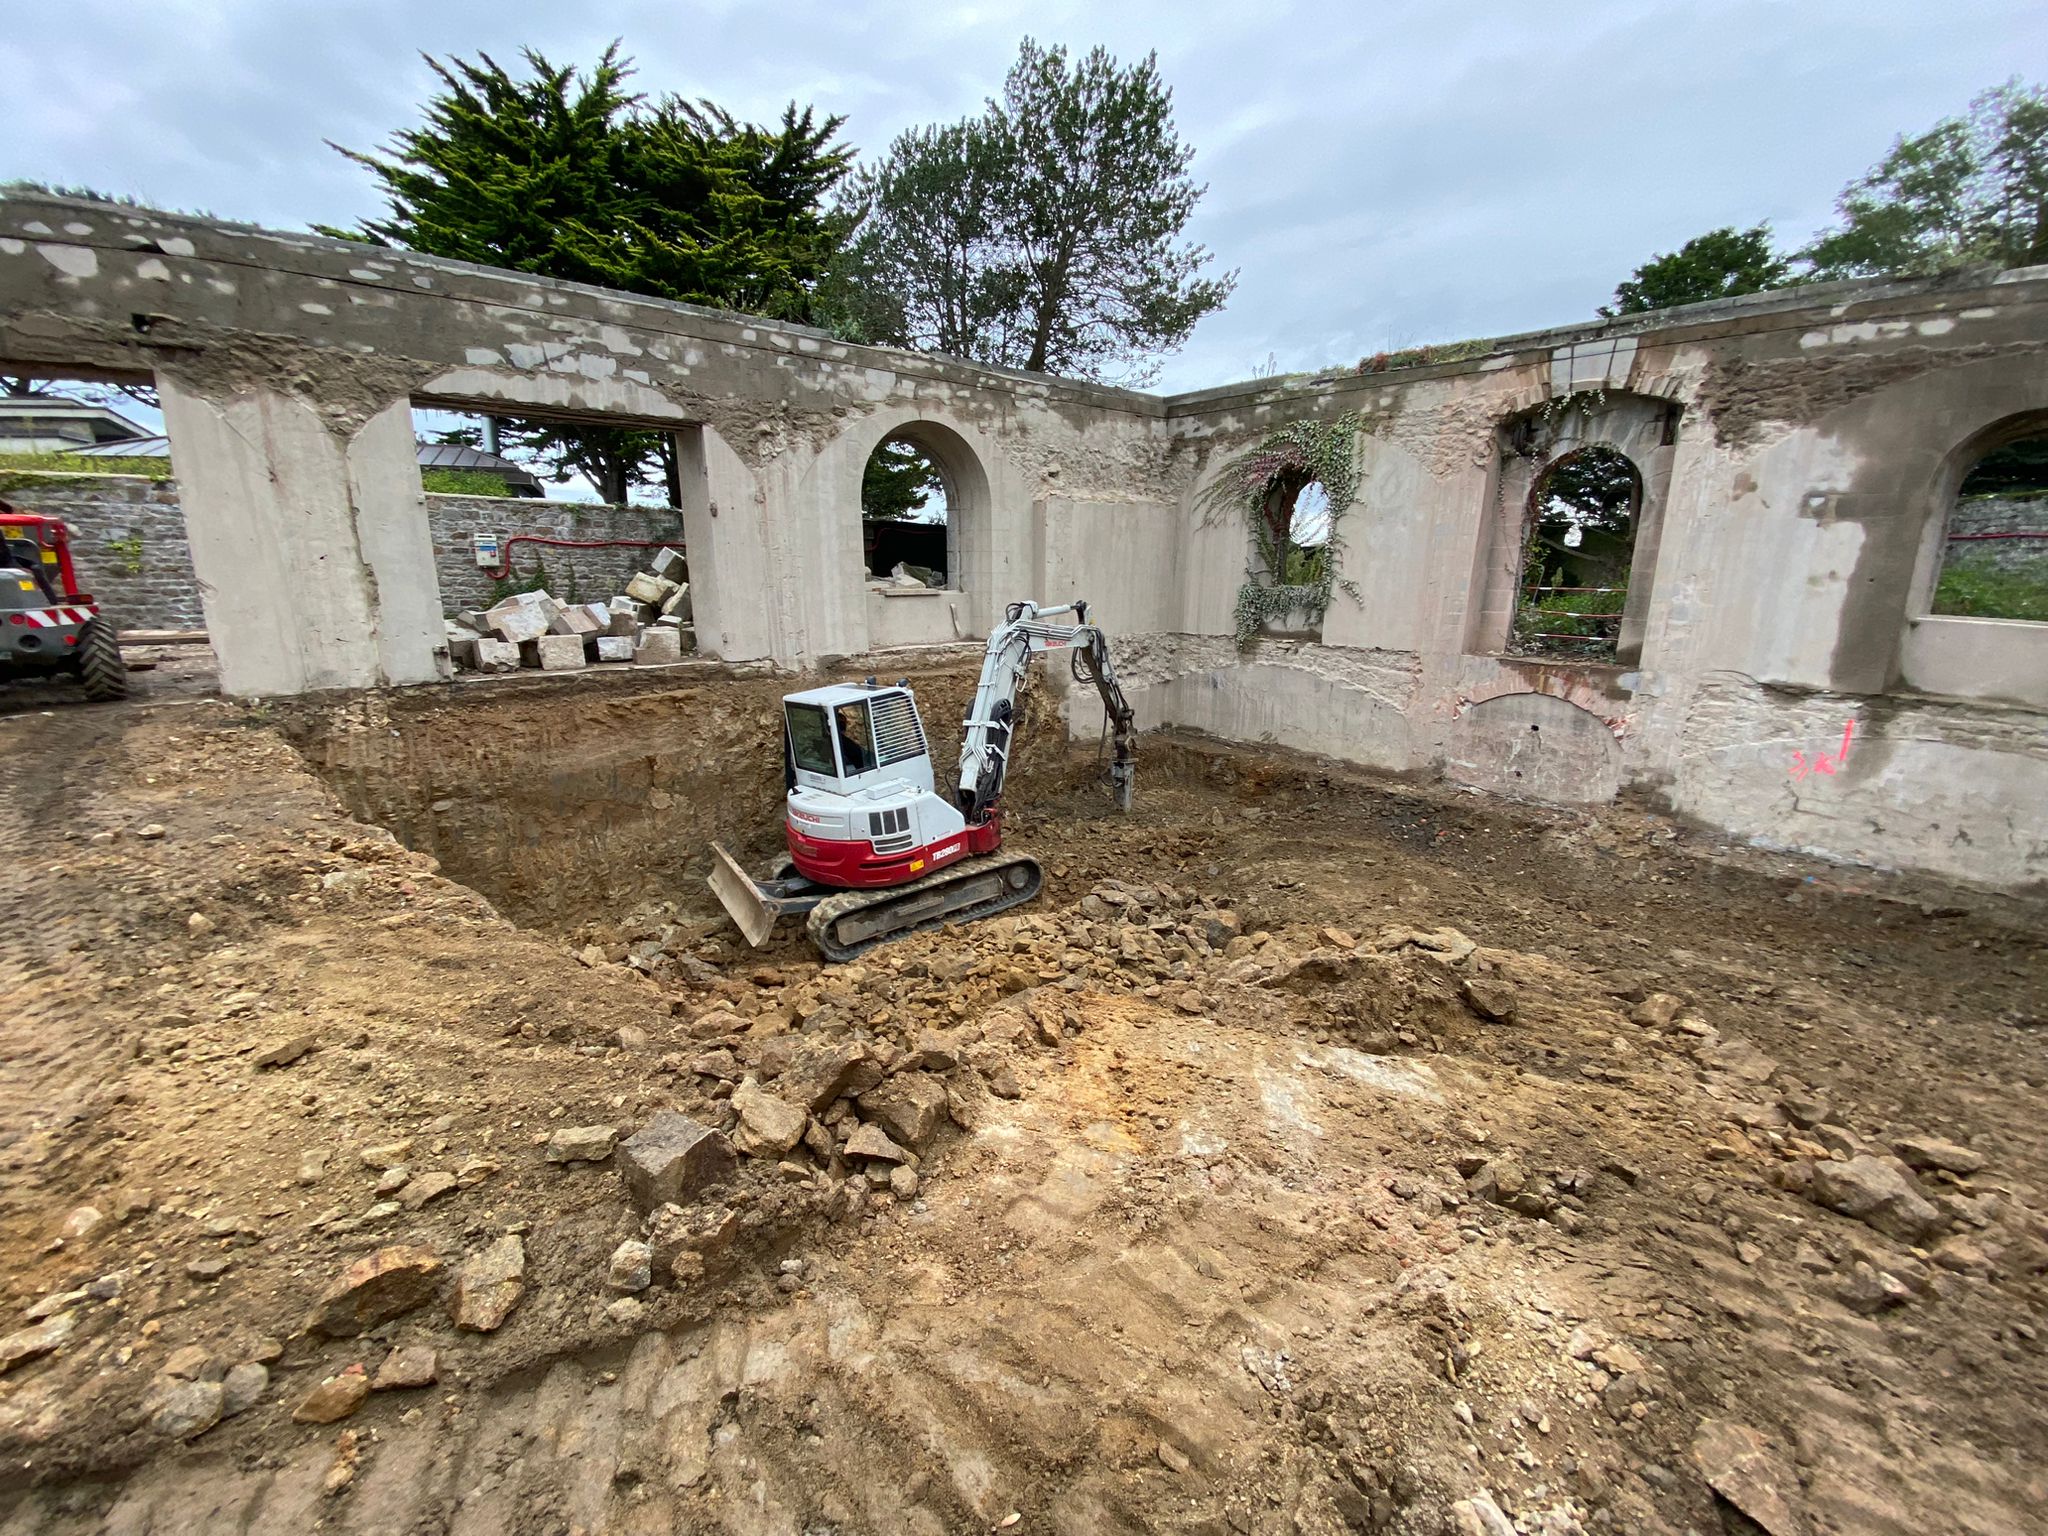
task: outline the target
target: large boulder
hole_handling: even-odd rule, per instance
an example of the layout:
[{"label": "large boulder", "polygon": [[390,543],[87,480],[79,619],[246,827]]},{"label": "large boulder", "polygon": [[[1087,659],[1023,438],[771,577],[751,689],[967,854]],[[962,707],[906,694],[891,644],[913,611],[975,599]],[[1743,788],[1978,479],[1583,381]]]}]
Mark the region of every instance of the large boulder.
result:
[{"label": "large boulder", "polygon": [[320,1297],[306,1325],[310,1332],[338,1338],[356,1336],[428,1302],[439,1287],[442,1262],[432,1250],[420,1246],[402,1245],[381,1248],[348,1267]]}]

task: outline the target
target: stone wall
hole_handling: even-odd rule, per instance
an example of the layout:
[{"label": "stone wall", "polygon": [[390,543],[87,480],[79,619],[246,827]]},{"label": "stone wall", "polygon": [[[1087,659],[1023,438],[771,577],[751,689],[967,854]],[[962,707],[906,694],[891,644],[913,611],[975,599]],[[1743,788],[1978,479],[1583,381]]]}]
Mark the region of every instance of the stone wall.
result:
[{"label": "stone wall", "polygon": [[604,600],[620,593],[633,574],[648,565],[656,549],[625,546],[644,544],[683,547],[681,515],[672,509],[503,498],[429,494],[426,498],[430,533],[444,612],[488,606],[499,583],[476,563],[472,535],[480,531],[496,534],[501,542],[514,535],[538,535],[570,541],[624,541],[611,547],[579,548],[521,543],[511,547],[511,583],[524,589],[543,575],[549,592],[560,599],[578,601]]},{"label": "stone wall", "polygon": [[74,563],[81,586],[97,598],[118,629],[197,630],[204,626],[197,584],[175,483],[132,476],[37,474],[0,477],[0,495],[21,509],[63,518],[70,528]]},{"label": "stone wall", "polygon": [[[476,563],[472,535],[482,530],[504,539],[521,534],[592,543],[622,541],[609,547],[513,545],[510,583],[523,589],[539,575],[558,598],[587,601],[615,596],[656,551],[639,545],[683,545],[680,515],[671,509],[470,496],[427,494],[425,500],[443,612],[489,605],[501,582]],[[62,517],[69,524],[80,583],[99,598],[120,629],[200,629],[205,623],[175,481],[126,476],[36,474],[7,485],[4,496],[22,509]]]},{"label": "stone wall", "polygon": [[[1965,557],[1971,562],[2010,571],[2048,572],[2048,497],[2018,498],[1969,497],[1959,500],[1949,522],[1949,558]],[[2037,532],[2042,538],[1954,538],[1958,535],[2012,534]]]}]

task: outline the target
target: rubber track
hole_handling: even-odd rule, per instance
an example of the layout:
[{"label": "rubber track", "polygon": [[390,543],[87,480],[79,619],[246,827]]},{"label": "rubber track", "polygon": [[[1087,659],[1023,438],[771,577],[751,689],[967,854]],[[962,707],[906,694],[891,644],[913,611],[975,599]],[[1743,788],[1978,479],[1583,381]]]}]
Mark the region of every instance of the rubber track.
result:
[{"label": "rubber track", "polygon": [[[1042,888],[1043,873],[1036,860],[1027,855],[998,853],[967,860],[911,884],[877,891],[851,892],[825,900],[808,915],[806,930],[813,944],[828,960],[843,964],[881,943],[951,924],[975,921],[1034,899]],[[1020,865],[1028,866],[1033,878],[1022,891],[1011,891],[1006,882],[1001,896],[883,933],[855,945],[838,945],[828,937],[831,926],[850,912],[889,905],[924,892],[974,875]]]}]

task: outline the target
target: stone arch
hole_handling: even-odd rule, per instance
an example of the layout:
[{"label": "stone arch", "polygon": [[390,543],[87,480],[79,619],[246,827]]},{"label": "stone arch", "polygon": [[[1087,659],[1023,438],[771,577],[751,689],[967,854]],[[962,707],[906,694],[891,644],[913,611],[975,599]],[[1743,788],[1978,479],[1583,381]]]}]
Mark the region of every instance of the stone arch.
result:
[{"label": "stone arch", "polygon": [[1614,799],[1620,787],[1623,754],[1613,731],[1603,717],[1570,701],[1542,692],[1506,692],[1466,706],[1452,723],[1446,739],[1444,773],[1452,780],[1492,792],[1561,804],[1599,803]]},{"label": "stone arch", "polygon": [[1924,524],[1911,594],[1911,613],[1916,617],[1934,613],[1934,596],[1944,567],[1946,538],[1963,485],[1975,467],[1997,450],[2028,439],[2048,438],[2048,403],[2033,408],[2019,410],[1986,424],[1956,444],[1943,457],[1933,480],[1932,493],[1922,511]]},{"label": "stone arch", "polygon": [[1630,462],[1638,483],[1627,597],[1615,638],[1613,664],[1630,668],[1640,664],[1682,406],[1661,394],[1616,391],[1593,395],[1563,411],[1548,403],[1507,414],[1498,421],[1494,494],[1480,545],[1479,600],[1474,606],[1466,647],[1473,652],[1495,654],[1508,651],[1519,602],[1529,515],[1543,482],[1559,465],[1595,447],[1610,449]]},{"label": "stone arch", "polygon": [[[857,509],[860,504],[860,478],[874,452],[887,442],[904,441],[918,448],[938,470],[948,499],[946,590],[965,592],[985,600],[990,597],[993,496],[989,471],[981,451],[957,428],[931,416],[914,414],[870,419],[856,444],[849,501]],[[854,545],[855,577],[865,579],[858,543]]]}]

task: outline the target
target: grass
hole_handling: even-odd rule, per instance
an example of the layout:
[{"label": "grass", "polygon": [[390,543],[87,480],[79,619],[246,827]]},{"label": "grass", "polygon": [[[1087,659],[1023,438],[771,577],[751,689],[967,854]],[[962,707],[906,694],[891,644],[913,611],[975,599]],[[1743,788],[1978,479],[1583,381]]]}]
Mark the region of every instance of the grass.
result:
[{"label": "grass", "polygon": [[1945,561],[1932,608],[1934,614],[2048,622],[2048,560],[2036,560],[2030,569],[2012,570],[1998,568],[1985,560],[1965,558]]},{"label": "grass", "polygon": [[1627,598],[1626,588],[1595,592],[1524,592],[1514,624],[1509,648],[1513,654],[1553,656],[1566,659],[1607,660],[1613,657],[1618,625],[1595,620],[1596,615],[1618,615],[1624,611]]}]

